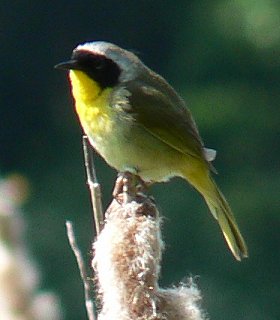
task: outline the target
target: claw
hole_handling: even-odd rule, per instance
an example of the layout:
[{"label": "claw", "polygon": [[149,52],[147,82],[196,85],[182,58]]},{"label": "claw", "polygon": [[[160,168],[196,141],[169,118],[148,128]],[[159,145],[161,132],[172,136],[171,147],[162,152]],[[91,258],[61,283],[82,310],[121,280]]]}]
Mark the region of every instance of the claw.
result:
[{"label": "claw", "polygon": [[113,192],[113,197],[119,202],[126,203],[130,201],[138,196],[144,196],[150,184],[143,181],[139,176],[134,174],[130,172],[120,172],[118,175]]}]

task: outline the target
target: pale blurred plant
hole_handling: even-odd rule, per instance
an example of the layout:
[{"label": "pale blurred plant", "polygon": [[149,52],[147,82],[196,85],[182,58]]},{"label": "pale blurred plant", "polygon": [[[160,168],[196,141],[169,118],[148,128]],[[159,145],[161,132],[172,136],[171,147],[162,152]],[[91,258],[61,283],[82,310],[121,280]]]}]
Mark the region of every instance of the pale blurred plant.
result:
[{"label": "pale blurred plant", "polygon": [[40,276],[37,268],[24,240],[25,224],[21,209],[20,209],[28,194],[28,184],[26,179],[19,175],[10,175],[12,176],[0,180],[0,320],[57,320],[62,319],[62,314],[59,301],[54,293],[48,292],[39,292],[39,280]]}]

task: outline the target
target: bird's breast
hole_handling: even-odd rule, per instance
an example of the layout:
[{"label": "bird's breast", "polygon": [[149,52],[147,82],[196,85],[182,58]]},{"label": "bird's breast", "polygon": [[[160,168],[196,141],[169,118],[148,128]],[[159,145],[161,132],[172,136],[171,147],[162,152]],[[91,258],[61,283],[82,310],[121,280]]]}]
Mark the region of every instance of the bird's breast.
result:
[{"label": "bird's breast", "polygon": [[180,162],[183,155],[153,135],[139,123],[128,116],[123,114],[121,110],[128,94],[125,90],[120,93],[112,108],[110,104],[112,92],[112,88],[103,89],[99,87],[97,83],[82,72],[76,71],[70,71],[70,77],[72,85],[72,92],[75,100],[76,110],[85,133],[89,138],[92,145],[96,150],[106,161],[111,166],[115,168],[119,171],[136,171],[144,181],[165,181],[173,176],[180,175],[178,168],[178,162]]}]

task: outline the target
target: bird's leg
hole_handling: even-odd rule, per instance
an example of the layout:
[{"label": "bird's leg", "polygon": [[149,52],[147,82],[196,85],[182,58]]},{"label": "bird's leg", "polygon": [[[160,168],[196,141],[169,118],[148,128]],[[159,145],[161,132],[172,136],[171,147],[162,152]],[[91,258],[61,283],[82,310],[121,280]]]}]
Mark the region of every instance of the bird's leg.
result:
[{"label": "bird's leg", "polygon": [[112,193],[114,198],[118,198],[118,195],[122,194],[123,192],[127,192],[128,186],[130,179],[131,181],[131,175],[133,175],[129,172],[119,172],[118,175],[113,191],[113,193]]},{"label": "bird's leg", "polygon": [[140,195],[142,196],[144,195],[146,191],[148,186],[139,176],[134,174],[130,172],[122,172],[118,174],[118,175],[113,192],[113,197],[119,201],[127,203],[128,202]]},{"label": "bird's leg", "polygon": [[119,194],[121,194],[123,190],[123,184],[124,186],[123,177],[123,173],[118,173],[118,174],[115,184],[112,194],[114,198],[117,198]]},{"label": "bird's leg", "polygon": [[135,176],[138,178],[136,182],[137,182],[136,188],[136,192],[139,196],[140,193],[141,195],[145,194],[148,190],[148,188],[154,183],[150,182],[146,182],[142,180],[139,176]]}]

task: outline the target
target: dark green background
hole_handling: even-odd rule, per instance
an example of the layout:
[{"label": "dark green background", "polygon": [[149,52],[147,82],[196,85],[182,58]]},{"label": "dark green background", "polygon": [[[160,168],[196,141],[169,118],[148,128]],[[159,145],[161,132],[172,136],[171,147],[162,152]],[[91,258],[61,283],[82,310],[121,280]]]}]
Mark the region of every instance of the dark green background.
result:
[{"label": "dark green background", "polygon": [[[162,270],[161,286],[171,286],[190,274],[199,276],[197,281],[204,297],[203,304],[211,319],[272,320],[280,319],[280,262],[279,173],[280,93],[279,88],[280,72],[280,2],[275,0],[153,1],[40,1],[2,1],[0,5],[1,14],[0,27],[1,50],[0,79],[1,89],[0,130],[0,166],[2,173],[19,172],[25,175],[31,183],[31,195],[25,209],[28,226],[28,240],[43,275],[42,288],[54,290],[61,296],[66,320],[86,319],[83,303],[82,287],[75,261],[67,242],[64,223],[67,218],[74,221],[79,240],[88,261],[90,260],[90,242],[92,238],[91,215],[88,191],[86,187],[81,142],[81,131],[74,110],[66,75],[53,69],[53,65],[68,58],[76,45],[87,40],[106,40],[135,51],[146,64],[167,78],[187,102],[196,120],[206,145],[219,150],[215,165],[220,174],[215,178],[232,206],[249,248],[250,258],[240,263],[234,261],[224,242],[220,232],[199,195],[183,181],[175,179],[169,183],[155,186],[152,191],[164,217],[163,233],[166,244]],[[105,206],[110,202],[110,195],[116,174],[98,158],[96,162],[98,176],[103,188]]]}]

